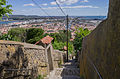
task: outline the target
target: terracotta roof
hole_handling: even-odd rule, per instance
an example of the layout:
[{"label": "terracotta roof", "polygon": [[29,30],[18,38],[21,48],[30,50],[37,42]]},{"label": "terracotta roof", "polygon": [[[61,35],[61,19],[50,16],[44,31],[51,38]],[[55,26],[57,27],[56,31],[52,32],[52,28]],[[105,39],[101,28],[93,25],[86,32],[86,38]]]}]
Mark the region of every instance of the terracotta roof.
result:
[{"label": "terracotta roof", "polygon": [[39,41],[35,43],[36,45],[40,42],[42,42],[44,44],[50,44],[52,42],[53,38],[49,36],[47,36],[43,38]]}]

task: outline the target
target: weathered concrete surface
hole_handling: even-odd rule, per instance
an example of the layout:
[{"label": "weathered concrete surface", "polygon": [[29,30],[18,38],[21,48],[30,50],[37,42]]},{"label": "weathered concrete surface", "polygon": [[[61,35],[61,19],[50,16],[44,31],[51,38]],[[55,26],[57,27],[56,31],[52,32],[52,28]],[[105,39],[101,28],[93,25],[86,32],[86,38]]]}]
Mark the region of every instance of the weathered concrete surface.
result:
[{"label": "weathered concrete surface", "polygon": [[82,51],[80,55],[80,74],[82,77],[83,75],[85,79],[100,79],[97,74],[94,68],[93,69],[93,65],[90,64],[90,61],[95,65],[98,70],[100,74],[103,79],[119,79],[120,77],[120,0],[110,0],[109,7],[109,9],[108,18],[98,25],[98,26],[89,36],[85,37],[83,43],[83,47]]}]

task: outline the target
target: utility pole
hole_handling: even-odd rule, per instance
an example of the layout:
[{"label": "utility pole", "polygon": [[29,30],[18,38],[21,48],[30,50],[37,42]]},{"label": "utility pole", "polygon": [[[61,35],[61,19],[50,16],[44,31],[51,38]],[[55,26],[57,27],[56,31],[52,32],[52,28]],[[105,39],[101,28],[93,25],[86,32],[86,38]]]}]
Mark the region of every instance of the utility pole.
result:
[{"label": "utility pole", "polygon": [[66,16],[67,24],[67,63],[68,61],[68,32],[69,25],[68,21],[69,23],[68,15]]}]

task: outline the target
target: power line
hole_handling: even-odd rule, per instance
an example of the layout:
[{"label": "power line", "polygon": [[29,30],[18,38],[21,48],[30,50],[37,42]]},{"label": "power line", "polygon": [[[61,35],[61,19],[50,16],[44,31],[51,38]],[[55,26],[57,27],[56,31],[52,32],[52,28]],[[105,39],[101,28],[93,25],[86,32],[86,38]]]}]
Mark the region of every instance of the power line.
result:
[{"label": "power line", "polygon": [[65,16],[66,16],[66,20],[67,32],[66,37],[67,35],[67,53],[66,51],[67,57],[67,63],[69,59],[68,58],[68,44],[69,42],[68,37],[68,33],[69,29],[68,31],[69,25],[68,26],[69,22],[68,19],[69,21],[68,16],[69,15],[66,15],[66,14],[61,7],[57,1],[55,0],[56,4],[57,4],[61,11],[64,15]]},{"label": "power line", "polygon": [[38,6],[47,16],[51,16],[40,6],[33,0],[32,0],[34,4]]},{"label": "power line", "polygon": [[55,0],[56,3],[60,9],[62,13],[66,16],[66,14],[61,7],[57,1]]}]

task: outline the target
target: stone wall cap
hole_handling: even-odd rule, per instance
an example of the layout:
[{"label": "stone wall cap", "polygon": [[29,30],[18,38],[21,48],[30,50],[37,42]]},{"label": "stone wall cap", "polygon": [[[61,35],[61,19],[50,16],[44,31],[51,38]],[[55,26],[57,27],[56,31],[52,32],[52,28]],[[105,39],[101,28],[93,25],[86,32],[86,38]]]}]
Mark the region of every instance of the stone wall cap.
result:
[{"label": "stone wall cap", "polygon": [[42,46],[34,45],[32,44],[24,43],[24,48],[28,48],[39,49],[46,49]]},{"label": "stone wall cap", "polygon": [[46,49],[42,46],[40,46],[32,44],[19,42],[13,41],[0,40],[0,44],[4,44],[13,45],[20,45],[25,47],[23,48],[27,48],[38,49]]},{"label": "stone wall cap", "polygon": [[4,40],[0,40],[0,44],[12,44],[17,45],[15,44],[19,45],[23,45],[22,44],[21,42],[11,41]]},{"label": "stone wall cap", "polygon": [[64,53],[63,52],[63,51],[58,50],[54,50],[54,52]]}]

